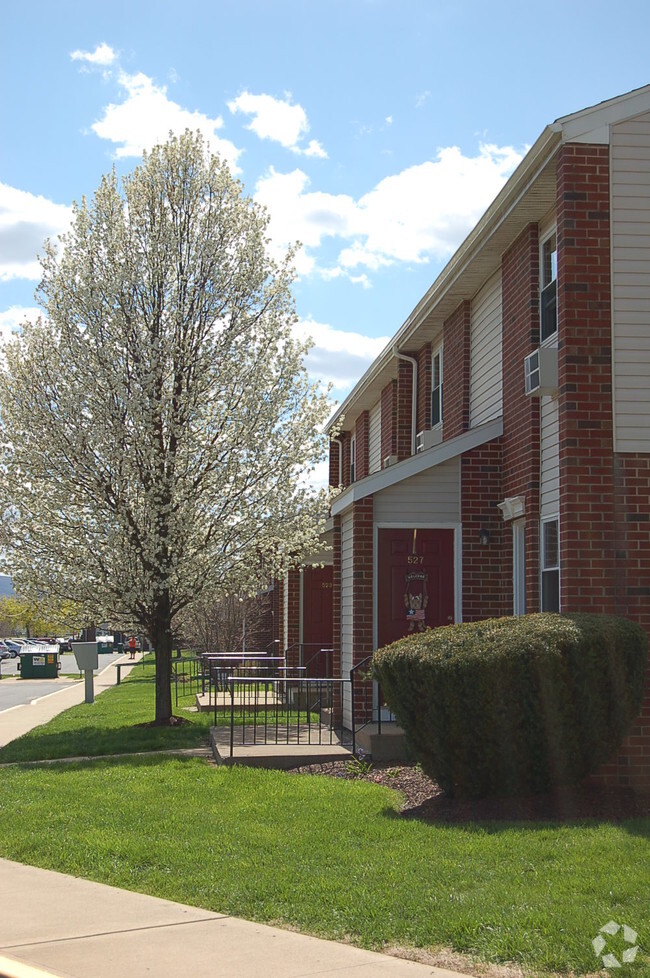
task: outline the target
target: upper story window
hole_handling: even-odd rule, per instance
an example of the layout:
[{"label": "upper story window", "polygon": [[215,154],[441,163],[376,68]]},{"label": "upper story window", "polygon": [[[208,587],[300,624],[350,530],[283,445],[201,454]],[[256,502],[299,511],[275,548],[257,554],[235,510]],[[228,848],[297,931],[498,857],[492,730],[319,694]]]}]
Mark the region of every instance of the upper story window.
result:
[{"label": "upper story window", "polygon": [[442,423],[442,409],[443,403],[442,399],[443,385],[443,359],[442,346],[433,352],[432,357],[432,380],[431,403],[431,426],[436,427]]},{"label": "upper story window", "polygon": [[350,442],[350,483],[354,483],[356,476],[356,437],[357,436],[353,435]]},{"label": "upper story window", "polygon": [[557,332],[557,251],[556,234],[554,233],[542,242],[541,251],[541,288],[540,303],[541,325],[541,343]]}]

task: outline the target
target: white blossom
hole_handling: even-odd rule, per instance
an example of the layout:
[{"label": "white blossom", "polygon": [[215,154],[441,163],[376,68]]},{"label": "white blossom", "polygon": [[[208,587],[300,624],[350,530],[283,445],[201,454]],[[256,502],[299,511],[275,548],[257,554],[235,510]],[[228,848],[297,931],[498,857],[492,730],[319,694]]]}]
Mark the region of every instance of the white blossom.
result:
[{"label": "white blossom", "polygon": [[114,173],[103,179],[92,201],[75,205],[72,230],[61,238],[59,247],[47,242],[38,294],[45,315],[8,343],[0,383],[0,485],[3,509],[3,547],[17,587],[23,595],[49,593],[54,600],[73,599],[90,620],[137,622],[153,641],[158,657],[157,720],[172,714],[168,678],[172,628],[177,615],[191,603],[224,591],[252,590],[315,550],[328,500],[311,490],[299,473],[323,459],[325,444],[320,432],[328,411],[327,396],[309,384],[303,362],[307,347],[291,334],[296,318],[291,292],[292,254],[277,266],[267,252],[267,218],[215,156],[208,157],[200,136],[188,133],[154,149],[120,187]]}]

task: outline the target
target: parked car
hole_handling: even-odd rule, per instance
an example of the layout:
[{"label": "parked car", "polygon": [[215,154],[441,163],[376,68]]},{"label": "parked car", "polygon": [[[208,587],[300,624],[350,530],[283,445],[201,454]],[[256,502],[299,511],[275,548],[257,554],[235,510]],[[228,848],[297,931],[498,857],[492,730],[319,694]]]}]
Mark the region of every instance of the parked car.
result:
[{"label": "parked car", "polygon": [[2,641],[0,641],[0,660],[3,659],[11,658],[12,654],[9,649],[7,645]]},{"label": "parked car", "polygon": [[72,652],[72,645],[70,639],[64,638],[57,638],[56,641],[58,643],[60,652]]},{"label": "parked car", "polygon": [[11,657],[17,657],[20,653],[22,649],[24,643],[11,640],[7,639],[4,643],[8,649]]}]

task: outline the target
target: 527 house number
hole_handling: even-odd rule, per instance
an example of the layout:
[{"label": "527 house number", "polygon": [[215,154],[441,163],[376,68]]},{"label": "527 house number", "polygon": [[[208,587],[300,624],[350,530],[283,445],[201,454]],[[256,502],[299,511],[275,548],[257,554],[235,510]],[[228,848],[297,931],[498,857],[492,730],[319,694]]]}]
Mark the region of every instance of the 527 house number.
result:
[{"label": "527 house number", "polygon": [[407,558],[407,563],[410,565],[423,565],[424,561],[424,556],[410,555]]}]

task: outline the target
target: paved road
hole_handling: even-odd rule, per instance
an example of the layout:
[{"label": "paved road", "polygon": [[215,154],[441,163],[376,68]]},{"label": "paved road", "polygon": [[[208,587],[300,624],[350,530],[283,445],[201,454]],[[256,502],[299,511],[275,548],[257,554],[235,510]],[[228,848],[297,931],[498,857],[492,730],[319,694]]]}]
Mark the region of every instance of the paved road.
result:
[{"label": "paved road", "polygon": [[[62,680],[34,679],[16,679],[0,682],[0,712],[22,704],[28,704],[37,699],[75,684],[74,678],[66,682]],[[4,677],[12,677],[19,676],[17,669],[18,658],[1,661],[0,668],[0,674]],[[78,673],[76,662],[74,654],[63,654],[61,658],[61,674]],[[99,659],[99,668],[95,674],[117,660],[117,656],[110,654],[100,654]]]},{"label": "paved road", "polygon": [[28,704],[35,700],[73,685],[72,681],[68,682],[41,680],[24,680],[19,682],[9,681],[0,683],[0,712],[19,705]]}]

